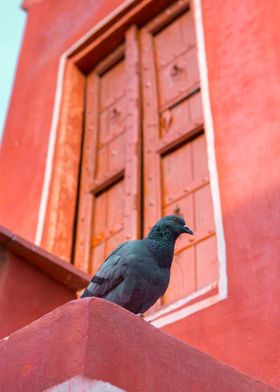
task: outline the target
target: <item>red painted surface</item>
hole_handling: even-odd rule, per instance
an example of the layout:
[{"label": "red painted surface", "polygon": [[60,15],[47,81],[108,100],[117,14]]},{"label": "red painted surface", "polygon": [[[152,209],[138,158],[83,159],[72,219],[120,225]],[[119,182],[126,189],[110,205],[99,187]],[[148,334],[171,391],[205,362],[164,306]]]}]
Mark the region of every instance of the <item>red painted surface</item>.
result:
[{"label": "red painted surface", "polygon": [[1,321],[0,326],[0,338],[4,337],[35,320],[60,305],[72,299],[76,298],[75,292],[68,289],[46,275],[28,263],[24,262],[21,258],[7,251],[0,249],[1,267],[0,288],[0,317]]},{"label": "red painted surface", "polygon": [[2,225],[16,232],[29,240],[34,240],[36,230],[44,173],[50,128],[53,110],[59,60],[62,53],[103,18],[116,8],[123,1],[119,0],[87,0],[80,2],[73,0],[63,0],[58,3],[54,7],[51,0],[45,0],[31,4],[28,11],[28,18],[25,32],[12,96],[3,139],[0,160],[0,221]]},{"label": "red painted surface", "polygon": [[77,298],[76,291],[82,289],[88,281],[87,275],[74,268],[74,267],[64,262],[22,239],[21,239],[0,227],[0,339],[35,320],[48,312],[70,300]]},{"label": "red painted surface", "polygon": [[71,302],[59,308],[0,342],[0,389],[6,392],[20,390],[26,392],[51,388],[76,376],[82,375],[90,379],[106,381],[128,392],[179,391],[204,392],[222,392],[226,391],[237,392],[271,392],[272,388],[240,373],[234,369],[179,341],[166,335],[139,318],[116,305],[99,299],[84,299]]},{"label": "red painted surface", "polygon": [[[248,0],[244,2],[202,0],[212,113],[214,122],[216,153],[227,254],[227,267],[229,291],[228,298],[221,303],[168,326],[163,330],[254,376],[280,388],[279,332],[280,328],[280,316],[279,312],[280,294],[279,276],[280,232],[279,218],[280,214],[279,179],[280,155],[280,75],[279,70],[280,48],[279,41],[280,1]],[[30,239],[34,239],[44,171],[47,145],[53,107],[59,56],[78,38],[117,5],[121,1],[61,1],[51,8],[50,1],[45,0],[31,7],[7,123],[0,160],[0,222]]]}]

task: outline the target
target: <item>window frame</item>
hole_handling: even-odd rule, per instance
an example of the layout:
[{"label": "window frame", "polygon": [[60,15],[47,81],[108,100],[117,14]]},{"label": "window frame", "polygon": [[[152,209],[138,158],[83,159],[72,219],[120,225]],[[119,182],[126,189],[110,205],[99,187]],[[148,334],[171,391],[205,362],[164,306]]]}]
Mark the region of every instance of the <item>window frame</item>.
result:
[{"label": "window frame", "polygon": [[[208,293],[211,297],[204,299],[204,293],[200,292],[201,301],[193,303],[197,295],[184,298],[160,310],[148,318],[156,325],[160,327],[211,305],[227,297],[226,255],[215,153],[213,124],[211,113],[202,20],[202,16],[200,0],[180,0],[176,2],[172,0],[128,0],[108,17],[102,21],[61,56],[58,74],[57,91],[55,101],[46,169],[36,236],[36,243],[57,254],[67,261],[72,261],[74,250],[72,246],[73,234],[76,229],[77,223],[76,219],[80,161],[83,143],[83,121],[85,80],[87,72],[91,69],[115,47],[123,42],[125,31],[134,24],[141,28],[165,8],[167,14],[171,14],[170,7],[189,7],[191,3],[195,9],[195,20],[198,43],[200,47],[199,62],[202,84],[204,113],[206,117],[205,124],[205,132],[207,140],[211,186],[217,238],[218,255],[220,271],[218,287],[218,293],[209,288]],[[73,129],[75,129],[75,143],[70,144]],[[66,183],[63,174],[66,170],[69,175]]]}]

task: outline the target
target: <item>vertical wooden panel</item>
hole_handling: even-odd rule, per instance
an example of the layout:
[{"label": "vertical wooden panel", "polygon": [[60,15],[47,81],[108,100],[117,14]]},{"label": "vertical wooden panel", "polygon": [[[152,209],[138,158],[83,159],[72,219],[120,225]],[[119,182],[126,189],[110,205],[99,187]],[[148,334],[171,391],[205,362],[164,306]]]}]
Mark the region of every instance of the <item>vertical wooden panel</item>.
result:
[{"label": "vertical wooden panel", "polygon": [[91,243],[94,246],[101,242],[105,240],[106,234],[106,223],[107,201],[106,192],[105,192],[95,197],[94,202],[94,206],[92,224],[92,229],[93,237]]},{"label": "vertical wooden panel", "polygon": [[[139,238],[140,232],[140,162],[141,156],[139,110],[139,53],[136,28],[132,27],[126,34],[126,45],[117,49],[96,67],[89,76],[89,85],[92,78],[95,82],[93,95],[87,92],[86,124],[91,124],[91,131],[94,136],[94,144],[88,136],[85,141],[84,156],[82,167],[82,184],[87,183],[86,190],[80,200],[78,236],[81,240],[83,267],[92,273],[96,271],[104,259],[113,248],[128,237]],[[87,225],[82,225],[80,216],[83,211],[87,219]],[[78,253],[74,263],[79,264]],[[86,166],[90,162],[91,170]],[[94,106],[91,100],[94,95]]]},{"label": "vertical wooden panel", "polygon": [[108,142],[108,153],[107,157],[108,161],[107,172],[106,174],[108,174],[117,172],[121,170],[125,167],[126,157],[126,134],[121,134],[110,142],[109,144]]},{"label": "vertical wooden panel", "polygon": [[102,148],[98,148],[96,151],[96,156],[95,175],[95,179],[100,179],[100,181],[107,175],[108,171],[108,163],[109,157],[108,159],[109,151],[107,143],[106,145],[102,146]]},{"label": "vertical wooden panel", "polygon": [[117,232],[123,226],[124,222],[125,201],[124,186],[125,188],[124,180],[117,183],[113,186],[107,191],[107,204],[106,208],[107,218],[106,225],[110,234]]},{"label": "vertical wooden panel", "polygon": [[127,111],[126,126],[127,130],[126,135],[126,156],[125,173],[126,177],[125,186],[125,229],[126,239],[136,239],[140,238],[141,222],[141,205],[142,200],[141,189],[141,180],[142,160],[141,155],[142,151],[141,144],[141,127],[140,120],[141,108],[140,85],[140,78],[139,71],[140,67],[139,42],[138,31],[134,25],[126,33],[126,60],[127,90],[127,99],[126,103]]},{"label": "vertical wooden panel", "polygon": [[[125,154],[125,125],[124,125],[126,114],[123,107],[123,101],[126,97],[126,86],[124,82],[125,66],[125,60],[121,58],[118,62],[107,69],[99,78],[99,94],[100,100],[98,106],[98,118],[99,118],[97,131],[98,135],[96,177],[100,183],[111,176],[114,173],[124,168]],[[121,137],[120,133],[124,134]],[[117,134],[120,137],[116,138]]]},{"label": "vertical wooden panel", "polygon": [[189,107],[189,117],[191,121],[196,122],[200,122],[202,117],[203,117],[202,106],[201,97],[201,93],[199,92],[195,94],[188,99]]},{"label": "vertical wooden panel", "polygon": [[182,36],[184,44],[184,46],[187,50],[191,48],[192,47],[196,46],[196,37],[194,21],[191,11],[187,12],[182,15],[181,22],[180,26],[182,30]]},{"label": "vertical wooden panel", "polygon": [[174,258],[171,270],[171,278],[168,290],[166,292],[163,298],[163,302],[164,304],[173,302],[187,295],[192,293],[196,288],[195,260],[195,251],[193,246],[181,252],[176,254]]},{"label": "vertical wooden panel", "polygon": [[195,230],[203,235],[205,233],[209,233],[214,232],[214,220],[212,202],[211,194],[210,189],[210,185],[206,185],[198,190],[194,193],[195,207]]},{"label": "vertical wooden panel", "polygon": [[163,111],[161,115],[161,137],[164,137],[168,133],[172,133],[179,132],[184,130],[185,125],[187,129],[187,124],[191,121],[190,113],[189,100],[186,99],[179,104],[174,106],[169,109]]},{"label": "vertical wooden panel", "polygon": [[201,135],[194,140],[192,144],[193,156],[193,162],[194,180],[198,180],[203,181],[204,179],[208,179],[208,163],[206,147],[206,142],[205,135]]},{"label": "vertical wooden panel", "polygon": [[[127,87],[125,81],[126,63],[126,58],[118,58],[111,63],[106,59],[97,69],[101,73],[99,87],[99,110],[96,114],[99,118],[99,126],[97,130],[98,135],[97,154],[97,163],[94,184],[96,179],[101,193],[95,195],[92,221],[91,264],[92,272],[95,272],[108,254],[108,239],[118,233],[123,226],[125,201],[124,196],[124,184],[125,178],[107,185],[107,181],[125,168],[126,158],[126,135],[125,120],[127,113],[124,106],[123,101],[127,99]],[[107,121],[102,121],[104,116],[107,116]],[[124,233],[119,240],[124,241]],[[93,184],[93,193],[95,194],[95,189]],[[100,260],[103,254],[104,259]],[[105,67],[105,71],[101,70]],[[105,127],[101,126],[105,123]]]},{"label": "vertical wooden panel", "polygon": [[199,86],[199,71],[198,64],[197,51],[195,46],[194,48],[192,48],[184,54],[183,59],[183,63],[186,71],[187,77],[187,81],[186,90],[190,90],[192,88],[190,87],[195,87]]},{"label": "vertical wooden panel", "polygon": [[177,59],[173,62],[160,70],[158,75],[159,83],[160,97],[160,101],[161,105],[165,105],[172,101],[172,100],[180,95],[180,93],[184,91],[184,87],[186,88],[188,81],[188,71],[183,57]]},{"label": "vertical wooden panel", "polygon": [[158,75],[159,99],[161,105],[166,105],[180,95],[195,86],[199,86],[199,80],[195,40],[195,31],[191,13],[187,12],[179,17],[155,34],[153,39],[154,43],[155,62]]},{"label": "vertical wooden panel", "polygon": [[[127,105],[127,100],[126,96],[124,96],[123,97],[119,99],[109,108],[107,112],[108,114],[108,127],[107,129],[111,139],[122,133],[126,131],[127,120],[126,115],[127,117],[127,110],[126,103]],[[129,93],[126,91],[125,95]]]},{"label": "vertical wooden panel", "polygon": [[156,82],[156,72],[153,54],[153,41],[149,30],[144,28],[141,33],[142,63],[142,87],[144,116],[143,119],[144,171],[143,175],[144,183],[144,233],[147,234],[155,222],[160,218],[162,213],[161,206],[161,200],[160,167],[160,158],[156,151],[160,133],[160,127],[158,111],[159,110],[158,101],[158,94]]},{"label": "vertical wooden panel", "polygon": [[179,56],[187,50],[187,46],[184,37],[184,29],[185,21],[183,21],[183,17],[176,19],[154,36],[155,57],[156,59],[157,68],[163,67],[174,60],[174,58]]},{"label": "vertical wooden panel", "polygon": [[161,159],[162,165],[162,182],[163,190],[162,194],[163,200],[163,204],[165,205],[184,195],[187,191],[191,185],[193,177],[192,174],[192,162],[191,145],[188,143],[183,146],[168,154]]},{"label": "vertical wooden panel", "polygon": [[105,258],[106,253],[105,250],[106,242],[104,241],[96,245],[92,248],[90,266],[89,264],[88,272],[91,273],[91,274],[96,272],[103,262]]},{"label": "vertical wooden panel", "polygon": [[98,85],[99,81],[96,74],[92,73],[87,80],[85,118],[84,143],[82,157],[82,168],[79,200],[76,239],[75,244],[75,251],[74,262],[77,267],[85,271],[88,271],[89,265],[91,234],[92,205],[93,199],[92,195],[90,192],[96,164],[97,129],[98,125],[98,116],[91,115],[98,112]]},{"label": "vertical wooden panel", "polygon": [[102,112],[101,112],[99,116],[99,146],[100,148],[104,146],[104,144],[108,143],[109,139],[110,141],[112,137],[112,133],[109,131],[111,130],[108,123],[109,121],[108,111],[106,110]]},{"label": "vertical wooden panel", "polygon": [[100,110],[108,109],[110,105],[111,105],[121,97],[124,93],[126,83],[125,82],[125,61],[120,61],[108,71],[103,74],[100,78]]},{"label": "vertical wooden panel", "polygon": [[[106,255],[106,241],[110,233],[107,216],[108,212],[108,205],[113,203],[108,195],[112,189],[112,187],[96,194],[94,190],[96,185],[102,186],[116,171],[124,168],[124,158],[122,152],[117,150],[117,145],[111,150],[110,142],[114,143],[114,134],[110,131],[109,124],[110,106],[125,94],[125,88],[123,84],[124,60],[120,60],[100,76],[96,70],[92,71],[88,78],[85,139],[82,166],[82,175],[80,200],[78,216],[78,224],[75,261],[75,264],[90,272],[95,271],[103,260],[100,259]],[[87,137],[90,130],[91,137]],[[123,204],[123,198],[120,198]],[[78,255],[78,249],[81,249]]]},{"label": "vertical wooden panel", "polygon": [[218,280],[218,273],[217,252],[216,237],[214,236],[207,239],[197,244],[196,249],[196,257],[197,279],[197,289],[202,288]]}]

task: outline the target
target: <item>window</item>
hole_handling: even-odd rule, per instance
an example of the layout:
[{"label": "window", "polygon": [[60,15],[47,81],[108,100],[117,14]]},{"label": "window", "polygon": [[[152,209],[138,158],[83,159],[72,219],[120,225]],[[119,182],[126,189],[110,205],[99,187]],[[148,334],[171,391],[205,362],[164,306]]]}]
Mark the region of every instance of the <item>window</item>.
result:
[{"label": "window", "polygon": [[216,239],[209,179],[205,136],[203,130],[203,120],[197,59],[195,30],[191,10],[177,5],[156,17],[146,25],[140,28],[132,27],[127,30],[124,43],[97,65],[87,76],[85,124],[75,251],[75,264],[91,274],[95,273],[105,258],[119,242],[129,239],[141,238],[161,216],[173,213],[183,215],[189,226],[195,230],[195,237],[183,236],[177,241],[170,285],[164,297],[153,307],[152,311],[163,305],[169,304],[207,287],[216,288],[218,279],[218,266],[216,250]]}]

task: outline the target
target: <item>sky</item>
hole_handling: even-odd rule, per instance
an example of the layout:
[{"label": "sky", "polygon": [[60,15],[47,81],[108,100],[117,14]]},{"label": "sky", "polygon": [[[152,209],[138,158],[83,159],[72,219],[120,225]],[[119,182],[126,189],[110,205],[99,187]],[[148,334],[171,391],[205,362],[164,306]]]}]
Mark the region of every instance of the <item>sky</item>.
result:
[{"label": "sky", "polygon": [[10,95],[12,89],[14,77],[16,69],[17,61],[23,35],[26,16],[26,13],[19,7],[23,0],[5,0],[0,3],[0,142],[5,124],[6,115],[9,103]]}]

